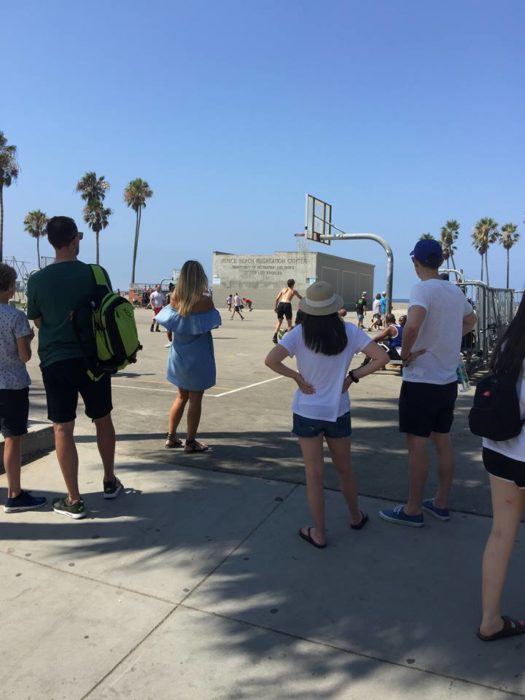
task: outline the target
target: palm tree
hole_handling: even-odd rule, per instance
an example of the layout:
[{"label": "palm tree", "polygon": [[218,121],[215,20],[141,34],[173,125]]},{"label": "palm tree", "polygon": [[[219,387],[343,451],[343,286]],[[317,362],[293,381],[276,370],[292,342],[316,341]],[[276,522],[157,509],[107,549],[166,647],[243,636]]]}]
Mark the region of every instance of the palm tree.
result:
[{"label": "palm tree", "polygon": [[499,238],[498,223],[490,217],[486,217],[479,220],[475,226],[472,234],[473,242],[473,246],[477,249],[481,256],[481,281],[483,281],[483,262],[485,262],[486,276],[487,285],[489,285],[488,254],[489,246]]},{"label": "palm tree", "polygon": [[434,236],[430,233],[425,233],[421,235],[419,240],[426,240],[431,239],[429,240],[434,240]]},{"label": "palm tree", "polygon": [[46,235],[46,226],[48,219],[45,213],[40,210],[35,210],[28,213],[24,219],[24,225],[25,229],[32,237],[36,238],[37,246],[37,252],[38,268],[40,269],[41,266],[40,261],[40,252],[39,245],[40,237]]},{"label": "palm tree", "polygon": [[444,257],[447,261],[447,267],[449,267],[449,257],[452,263],[452,267],[456,270],[456,265],[454,259],[454,253],[457,249],[455,243],[458,237],[460,225],[456,220],[448,220],[442,228],[441,231],[441,241],[443,249]]},{"label": "palm tree", "polygon": [[94,232],[96,237],[96,263],[99,264],[99,235],[100,231],[108,226],[109,222],[109,217],[112,213],[112,210],[104,207],[102,201],[93,200],[86,205],[83,211],[83,216],[84,220]]},{"label": "palm tree", "polygon": [[136,214],[136,220],[134,244],[131,277],[130,286],[134,285],[135,281],[135,276],[136,262],[140,229],[142,208],[146,206],[146,200],[154,194],[148,183],[140,178],[136,178],[128,184],[124,191],[124,199],[128,206],[132,208]]},{"label": "palm tree", "polygon": [[3,192],[3,187],[9,187],[18,178],[19,172],[19,168],[17,160],[17,147],[14,145],[9,145],[3,131],[0,131],[0,262],[3,262],[3,239],[4,217]]},{"label": "palm tree", "polygon": [[106,195],[106,191],[110,189],[110,184],[106,181],[104,176],[97,177],[96,173],[93,171],[89,171],[77,182],[76,191],[81,193],[81,196],[83,200],[89,203],[95,201],[103,201]]},{"label": "palm tree", "polygon": [[499,241],[506,251],[507,260],[506,275],[506,287],[509,288],[509,271],[510,267],[509,256],[510,250],[515,243],[519,240],[519,235],[517,232],[517,225],[510,223],[502,225]]}]

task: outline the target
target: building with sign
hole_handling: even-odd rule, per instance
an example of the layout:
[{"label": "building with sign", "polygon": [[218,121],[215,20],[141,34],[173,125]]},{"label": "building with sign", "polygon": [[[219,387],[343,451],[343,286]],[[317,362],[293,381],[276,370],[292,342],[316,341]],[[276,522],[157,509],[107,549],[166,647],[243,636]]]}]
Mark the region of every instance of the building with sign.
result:
[{"label": "building with sign", "polygon": [[271,255],[237,255],[221,252],[213,252],[213,273],[212,284],[216,304],[220,307],[228,294],[238,292],[241,296],[252,299],[257,308],[273,308],[276,295],[290,277],[296,280],[296,289],[303,295],[308,286],[318,280],[328,281],[343,298],[347,308],[353,310],[358,296],[365,290],[372,299],[374,276],[374,265],[319,252],[300,251],[302,252],[277,252]]}]

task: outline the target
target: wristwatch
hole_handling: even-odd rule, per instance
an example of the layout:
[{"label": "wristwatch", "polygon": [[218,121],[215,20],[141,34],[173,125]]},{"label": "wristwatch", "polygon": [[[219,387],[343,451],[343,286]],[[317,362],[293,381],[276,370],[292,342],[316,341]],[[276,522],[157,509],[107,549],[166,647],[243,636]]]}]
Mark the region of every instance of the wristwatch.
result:
[{"label": "wristwatch", "polygon": [[348,375],[352,380],[352,382],[357,384],[360,381],[359,378],[355,377],[353,370],[349,372]]}]

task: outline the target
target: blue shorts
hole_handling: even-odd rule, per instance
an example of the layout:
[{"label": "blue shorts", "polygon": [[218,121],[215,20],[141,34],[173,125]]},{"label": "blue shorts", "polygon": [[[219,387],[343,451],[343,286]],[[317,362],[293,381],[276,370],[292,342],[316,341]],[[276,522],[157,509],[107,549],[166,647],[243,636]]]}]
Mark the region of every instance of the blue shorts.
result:
[{"label": "blue shorts", "polygon": [[351,433],[351,421],[350,412],[341,416],[334,422],[304,417],[294,413],[293,416],[293,423],[292,434],[298,437],[311,438],[323,435],[327,438],[343,438],[350,437]]}]

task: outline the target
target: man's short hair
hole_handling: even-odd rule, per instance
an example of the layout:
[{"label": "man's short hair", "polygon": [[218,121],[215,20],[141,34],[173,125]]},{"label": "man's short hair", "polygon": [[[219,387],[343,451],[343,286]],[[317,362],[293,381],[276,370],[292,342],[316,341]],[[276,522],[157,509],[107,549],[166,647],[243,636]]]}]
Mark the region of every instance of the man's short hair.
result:
[{"label": "man's short hair", "polygon": [[287,286],[291,288],[295,285],[295,280],[293,279],[288,279],[287,282]]},{"label": "man's short hair", "polygon": [[0,292],[5,292],[11,289],[15,285],[17,276],[16,270],[10,266],[4,263],[0,263]]},{"label": "man's short hair", "polygon": [[386,324],[387,323],[396,323],[396,319],[394,314],[390,313],[387,313],[385,317]]},{"label": "man's short hair", "polygon": [[424,267],[432,269],[439,269],[443,261],[443,255],[442,248],[439,242],[433,239],[421,239],[416,244],[410,255],[417,260]]},{"label": "man's short hair", "polygon": [[64,216],[56,216],[49,219],[46,227],[48,239],[52,246],[56,249],[62,248],[68,245],[78,233],[78,229],[75,222],[72,218]]}]

